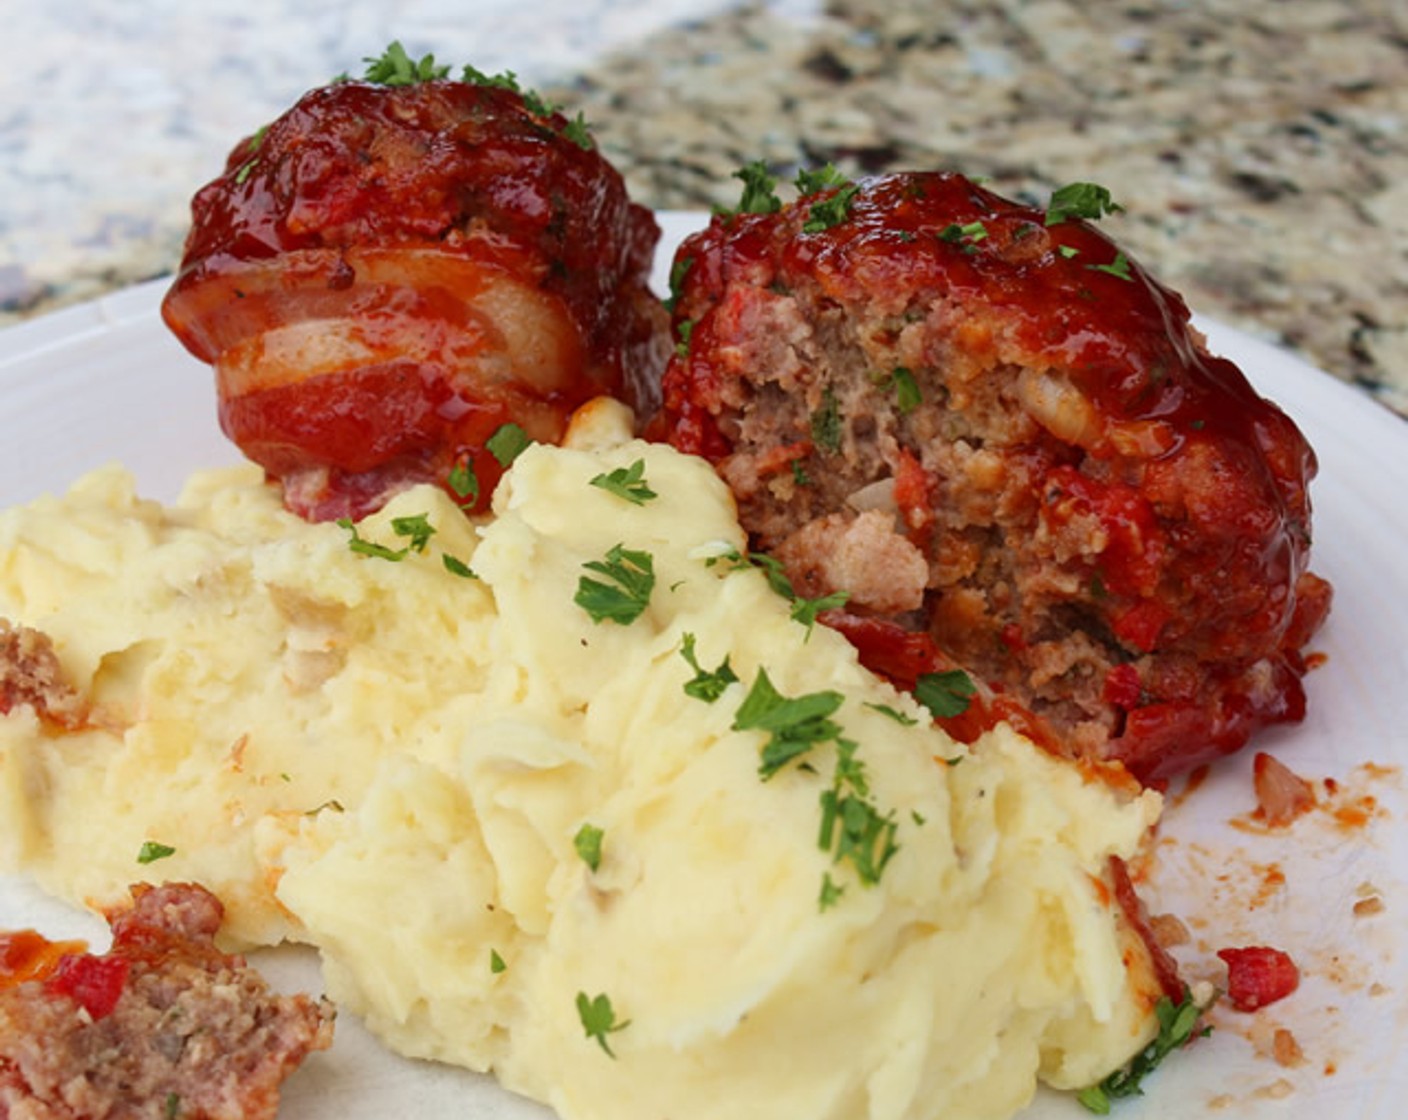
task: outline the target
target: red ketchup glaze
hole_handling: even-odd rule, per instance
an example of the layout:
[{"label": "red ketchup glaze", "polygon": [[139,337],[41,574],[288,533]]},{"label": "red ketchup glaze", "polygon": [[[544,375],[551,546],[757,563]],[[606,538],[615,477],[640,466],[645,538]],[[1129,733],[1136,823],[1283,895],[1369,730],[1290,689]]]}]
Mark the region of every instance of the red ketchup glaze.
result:
[{"label": "red ketchup glaze", "polygon": [[[442,480],[456,461],[483,449],[482,414],[494,411],[543,441],[560,438],[572,410],[598,394],[616,394],[649,411],[666,346],[663,313],[646,288],[658,227],[649,211],[630,202],[620,176],[596,150],[577,143],[561,114],[531,111],[513,90],[445,80],[395,87],[348,81],[312,91],[258,135],[234,147],[223,174],[196,193],[182,266],[162,308],[167,323],[194,356],[216,365],[223,428],[245,452],[277,477],[319,470],[321,489],[300,485],[305,516],[360,515],[381,481]],[[290,341],[286,328],[301,324],[311,329]]]},{"label": "red ketchup glaze", "polygon": [[[1308,572],[1309,522],[1308,484],[1316,470],[1315,454],[1291,420],[1255,392],[1235,364],[1205,352],[1182,298],[1157,282],[1090,223],[1074,219],[1047,226],[1045,212],[1003,198],[951,173],[901,173],[862,182],[845,219],[824,230],[803,232],[811,199],[771,214],[720,215],[680,247],[675,322],[691,324],[690,344],[665,370],[662,409],[646,433],[718,463],[732,452],[728,415],[733,378],[722,341],[737,333],[726,296],[742,286],[787,292],[802,277],[837,307],[865,307],[883,322],[938,298],[984,309],[960,342],[1027,368],[1050,368],[1089,401],[1097,424],[1060,446],[1013,449],[1049,466],[1043,517],[1095,517],[1109,543],[1100,556],[1101,601],[1083,603],[1135,665],[1142,654],[1172,652],[1198,663],[1205,678],[1195,693],[1173,672],[1120,667],[1103,694],[1122,714],[1106,753],[1145,780],[1157,780],[1240,748],[1258,727],[1304,717],[1302,646],[1329,612],[1330,587]],[[1011,650],[1021,650],[1025,636],[1009,627],[997,635]],[[986,235],[977,243],[950,234],[978,222]]]},{"label": "red ketchup glaze", "polygon": [[32,980],[43,980],[53,974],[61,959],[69,955],[83,952],[85,944],[78,941],[52,941],[33,930],[0,932],[0,990]]}]

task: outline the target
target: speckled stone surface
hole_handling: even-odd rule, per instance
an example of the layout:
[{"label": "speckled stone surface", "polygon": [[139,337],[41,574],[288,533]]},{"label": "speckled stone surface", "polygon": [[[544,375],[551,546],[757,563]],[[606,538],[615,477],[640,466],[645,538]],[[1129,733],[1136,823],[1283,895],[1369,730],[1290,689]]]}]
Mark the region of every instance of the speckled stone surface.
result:
[{"label": "speckled stone surface", "polygon": [[1198,311],[1285,345],[1408,416],[1408,5],[1402,0],[1196,0],[1155,2],[842,0],[737,5],[699,0],[656,0],[648,6],[602,0],[373,3],[277,0],[148,1],[140,5],[10,0],[5,17],[7,42],[23,44],[23,63],[0,71],[0,326],[169,271],[179,257],[190,193],[217,172],[229,147],[299,95],[399,38],[413,51],[490,70],[510,69],[587,118],[641,202],[666,209],[736,202],[735,168],[762,157],[781,175],[830,160],[850,174],[904,167],[947,167],[986,177],[1001,192],[1042,201],[1053,186],[1079,178],[1106,184],[1127,209],[1106,228]]}]

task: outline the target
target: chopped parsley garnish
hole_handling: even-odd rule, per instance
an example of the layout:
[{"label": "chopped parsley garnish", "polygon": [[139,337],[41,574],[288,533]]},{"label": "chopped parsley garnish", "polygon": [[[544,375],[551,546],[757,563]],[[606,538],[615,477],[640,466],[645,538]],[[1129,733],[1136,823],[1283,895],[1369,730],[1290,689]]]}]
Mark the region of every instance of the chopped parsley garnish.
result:
[{"label": "chopped parsley garnish", "polygon": [[837,399],[832,389],[828,386],[823,393],[821,405],[810,416],[810,429],[813,442],[819,447],[834,453],[840,450],[842,439],[842,423]]},{"label": "chopped parsley garnish", "polygon": [[355,553],[393,561],[399,561],[409,554],[409,548],[394,549],[361,537],[357,525],[348,517],[338,518],[336,524],[350,533],[349,549]]},{"label": "chopped parsley garnish", "polygon": [[690,256],[676,258],[672,264],[669,279],[670,296],[664,301],[667,309],[672,312],[680,299],[685,278],[694,262],[694,258]]},{"label": "chopped parsley garnish", "polygon": [[693,633],[686,632],[682,636],[680,651],[682,657],[695,672],[695,676],[682,686],[685,694],[709,703],[715,702],[732,683],[736,683],[739,679],[732,669],[727,655],[718,667],[713,670],[705,670],[698,661],[695,651],[696,639]]},{"label": "chopped parsley garnish", "polygon": [[252,172],[258,161],[258,152],[268,131],[268,124],[259,127],[249,139],[247,145],[248,158],[237,170],[233,181],[238,185],[244,183]]},{"label": "chopped parsley garnish", "polygon": [[479,579],[478,574],[473,571],[471,567],[462,560],[448,553],[442,553],[442,563],[445,569],[452,574],[462,578],[471,579]]},{"label": "chopped parsley garnish", "polygon": [[801,459],[794,459],[789,463],[794,482],[798,486],[809,486],[813,485],[813,481],[807,473]]},{"label": "chopped parsley garnish", "polygon": [[841,727],[830,719],[844,701],[843,695],[833,690],[820,691],[793,698],[785,697],[777,691],[764,669],[759,667],[757,677],[737,712],[731,727],[736,730],[762,730],[770,736],[762,748],[759,774],[766,781],[790,761],[806,753],[819,743],[835,739],[840,735]]},{"label": "chopped parsley garnish", "polygon": [[423,553],[430,538],[435,534],[436,530],[430,523],[426,514],[415,515],[392,518],[391,525],[396,536],[409,538],[408,549],[418,553]]},{"label": "chopped parsley garnish", "polygon": [[1062,187],[1053,192],[1045,214],[1045,224],[1049,227],[1073,218],[1097,220],[1105,215],[1123,211],[1123,207],[1113,201],[1110,191],[1105,187],[1086,182],[1075,182]]},{"label": "chopped parsley garnish", "polygon": [[468,64],[463,67],[461,80],[468,84],[490,88],[502,89],[519,95],[529,112],[540,117],[548,117],[557,111],[557,107],[547,102],[534,90],[521,86],[514,71],[506,71],[493,75],[489,75]]},{"label": "chopped parsley garnish", "polygon": [[864,886],[878,883],[885,867],[898,850],[895,838],[897,827],[893,812],[883,815],[869,799],[869,789],[862,764],[854,757],[859,745],[847,739],[837,739],[838,759],[832,788],[821,794],[822,822],[818,842],[821,848],[832,852],[835,863],[850,862]]},{"label": "chopped parsley garnish", "polygon": [[579,110],[575,117],[568,120],[563,132],[564,137],[584,150],[589,151],[595,149],[595,141],[591,134],[583,113]]},{"label": "chopped parsley garnish", "polygon": [[912,372],[907,367],[896,367],[887,374],[876,374],[872,381],[882,388],[894,390],[896,406],[901,415],[908,415],[922,403],[922,394]]},{"label": "chopped parsley garnish", "polygon": [[391,528],[398,537],[409,538],[409,543],[404,547],[396,549],[361,537],[357,525],[348,517],[339,518],[336,524],[350,533],[349,549],[355,553],[396,562],[402,560],[413,551],[418,553],[423,552],[430,538],[436,531],[425,513],[391,519]]},{"label": "chopped parsley garnish", "polygon": [[807,195],[831,188],[849,185],[850,180],[830,163],[817,170],[799,169],[795,180],[795,184],[800,194]]},{"label": "chopped parsley garnish", "polygon": [[410,59],[400,41],[392,41],[381,56],[362,59],[368,64],[364,76],[364,81],[389,86],[405,86],[446,78],[451,68],[447,65],[436,65],[433,54],[427,54],[418,61]]},{"label": "chopped parsley garnish", "polygon": [[447,478],[447,484],[461,506],[471,506],[479,499],[480,485],[472,461],[466,457],[455,463]]},{"label": "chopped parsley garnish", "polygon": [[850,600],[850,592],[838,591],[828,595],[813,599],[796,599],[790,614],[791,618],[801,623],[807,628],[808,638],[821,612],[843,607]]},{"label": "chopped parsley garnish", "polygon": [[614,1059],[615,1055],[611,1049],[607,1039],[608,1035],[622,1030],[631,1024],[629,1020],[617,1023],[616,1015],[609,998],[606,994],[600,994],[594,997],[588,997],[585,992],[578,991],[576,998],[576,1005],[581,1023],[587,1038],[596,1040],[606,1054]]},{"label": "chopped parsley garnish", "polygon": [[181,1113],[181,1099],[180,1095],[173,1091],[167,1093],[165,1098],[163,1115],[165,1120],[177,1120]]},{"label": "chopped parsley garnish", "polygon": [[643,459],[637,459],[628,466],[597,475],[590,480],[590,484],[615,495],[632,504],[642,505],[658,496],[649,486],[644,478],[645,465]]},{"label": "chopped parsley garnish", "polygon": [[507,966],[504,960],[497,950],[491,948],[490,957],[490,971],[494,974],[500,974],[506,971]]},{"label": "chopped parsley garnish", "polygon": [[879,703],[867,702],[863,705],[888,717],[903,726],[915,726],[919,721],[914,717],[898,710],[889,705]]},{"label": "chopped parsley garnish", "polygon": [[690,341],[695,324],[693,320],[686,319],[679,322],[676,326],[676,331],[678,338],[675,348],[676,354],[682,358],[687,357],[689,353]]},{"label": "chopped parsley garnish", "polygon": [[739,204],[731,211],[725,211],[726,214],[765,214],[774,213],[781,209],[782,203],[775,191],[777,180],[768,170],[765,161],[754,160],[733,173],[732,177],[740,179],[744,185]]},{"label": "chopped parsley garnish", "polygon": [[574,600],[597,623],[608,620],[628,625],[641,615],[647,607],[655,581],[652,556],[649,552],[627,549],[620,543],[608,550],[604,560],[586,562],[583,567],[606,578],[607,582],[587,576],[581,577]]},{"label": "chopped parsley garnish", "polygon": [[790,617],[811,629],[820,613],[828,609],[838,608],[849,600],[849,593],[842,591],[815,599],[809,599],[799,596],[787,575],[781,562],[765,553],[750,553],[746,556],[731,548],[727,552],[709,558],[706,562],[708,566],[724,561],[731,563],[734,570],[751,567],[761,570],[773,591],[792,603]]},{"label": "chopped parsley garnish", "polygon": [[603,829],[584,822],[574,836],[573,843],[575,851],[594,873],[600,866],[604,833]]},{"label": "chopped parsley garnish", "polygon": [[915,699],[938,718],[950,718],[961,714],[966,711],[976,688],[971,678],[960,669],[941,672],[924,674],[918,678],[914,690]]},{"label": "chopped parsley garnish", "polygon": [[1161,997],[1155,1008],[1160,1033],[1128,1065],[1110,1075],[1100,1083],[1079,1091],[1077,1098],[1088,1110],[1099,1115],[1109,1115],[1113,1099],[1142,1095],[1141,1081],[1173,1051],[1185,1045],[1195,1037],[1204,1037],[1212,1031],[1210,1025],[1197,1030],[1203,1009],[1195,1002],[1189,989],[1185,987],[1182,999],[1176,1004],[1167,996]]},{"label": "chopped parsley garnish", "polygon": [[502,467],[507,468],[533,442],[521,426],[512,422],[507,422],[496,429],[486,442],[485,447]]},{"label": "chopped parsley garnish", "polygon": [[828,230],[848,220],[853,201],[860,188],[857,184],[852,183],[838,189],[836,193],[811,205],[807,219],[802,226],[802,233],[816,233]]},{"label": "chopped parsley garnish", "polygon": [[1130,271],[1130,263],[1124,252],[1117,252],[1115,259],[1110,264],[1098,265],[1086,265],[1091,270],[1106,273],[1131,283],[1134,279]]},{"label": "chopped parsley garnish", "polygon": [[154,841],[148,840],[141,845],[136,859],[139,864],[145,865],[174,855],[176,850],[174,847]]},{"label": "chopped parsley garnish", "polygon": [[1057,248],[1061,256],[1066,259],[1071,259],[1079,255],[1080,250],[1074,247],[1060,244]]},{"label": "chopped parsley garnish", "polygon": [[988,238],[988,231],[982,221],[974,221],[966,224],[951,223],[937,234],[940,240],[950,243],[958,243],[963,241],[976,242]]},{"label": "chopped parsley garnish", "polygon": [[819,909],[823,912],[836,904],[844,893],[846,887],[842,884],[837,884],[831,877],[830,873],[826,871],[823,875],[822,884],[818,900]]}]

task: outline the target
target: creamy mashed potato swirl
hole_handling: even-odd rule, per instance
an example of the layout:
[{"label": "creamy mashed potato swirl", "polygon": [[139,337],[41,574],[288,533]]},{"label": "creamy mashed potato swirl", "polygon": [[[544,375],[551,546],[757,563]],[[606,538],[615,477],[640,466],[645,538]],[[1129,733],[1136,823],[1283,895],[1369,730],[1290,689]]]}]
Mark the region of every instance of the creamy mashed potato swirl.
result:
[{"label": "creamy mashed potato swirl", "polygon": [[[107,902],[135,878],[200,878],[228,900],[232,935],[248,944],[303,940],[321,951],[330,993],[396,1050],[488,1071],[567,1118],[1006,1118],[1029,1102],[1039,1079],[1064,1088],[1090,1084],[1126,1060],[1151,1037],[1157,988],[1142,947],[1110,899],[1108,858],[1136,854],[1160,808],[1155,793],[1132,797],[1087,778],[1001,726],[967,750],[933,727],[920,707],[862,669],[844,638],[796,620],[760,572],[723,558],[745,546],[728,493],[705,462],[629,438],[629,416],[602,403],[580,415],[566,448],[530,447],[496,492],[494,517],[470,523],[439,490],[414,489],[356,528],[358,540],[404,550],[426,523],[436,532],[396,561],[350,549],[348,529],[293,519],[253,469],[200,475],[169,510],[134,497],[129,478],[113,469],[0,519],[0,614],[50,633],[67,672],[95,703],[90,727],[56,735],[23,708],[0,720],[0,859],[75,902]],[[784,698],[836,692],[833,732],[768,775],[759,769],[770,731],[734,724],[761,671]],[[617,547],[649,555],[655,583],[639,618],[597,621],[576,601],[581,581]],[[892,830],[893,853],[876,876],[823,840],[825,794],[839,788]],[[707,671],[727,660],[737,678],[712,701],[687,694],[686,642]],[[592,480],[636,463],[655,498],[636,504]],[[176,849],[156,867],[136,863],[146,840]]]}]

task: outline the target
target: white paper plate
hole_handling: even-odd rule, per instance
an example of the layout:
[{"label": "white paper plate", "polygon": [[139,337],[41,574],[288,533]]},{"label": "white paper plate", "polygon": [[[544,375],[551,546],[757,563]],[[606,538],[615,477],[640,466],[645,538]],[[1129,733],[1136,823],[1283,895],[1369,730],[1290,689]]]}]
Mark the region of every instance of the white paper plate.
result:
[{"label": "white paper plate", "polygon": [[[1312,490],[1316,511],[1314,568],[1336,586],[1335,608],[1316,644],[1328,660],[1309,677],[1310,714],[1304,725],[1268,732],[1259,742],[1306,777],[1338,781],[1341,806],[1370,795],[1375,809],[1367,826],[1347,829],[1328,811],[1316,811],[1277,836],[1236,825],[1253,806],[1249,752],[1221,764],[1196,795],[1171,807],[1152,886],[1153,906],[1185,916],[1197,942],[1183,954],[1194,971],[1212,974],[1210,951],[1227,945],[1270,944],[1289,951],[1304,971],[1299,992],[1255,1017],[1220,1011],[1213,1038],[1176,1057],[1147,1083],[1147,1096],[1115,1105],[1124,1120],[1173,1120],[1214,1115],[1245,1120],[1399,1120],[1408,1098],[1408,840],[1402,770],[1408,751],[1408,423],[1285,352],[1213,322],[1201,322],[1213,350],[1239,363],[1259,390],[1296,418],[1318,452],[1322,471]],[[188,472],[239,458],[216,427],[211,372],[188,356],[165,330],[156,311],[166,283],[158,281],[0,333],[0,503],[11,504],[66,487],[81,472],[115,459],[130,465],[147,495],[170,500]],[[333,1051],[314,1057],[286,1088],[285,1120],[355,1120],[391,1116],[542,1119],[548,1112],[504,1093],[490,1079],[390,1056],[344,1015]],[[101,924],[47,899],[21,879],[0,877],[0,928],[35,926],[53,935],[87,936],[103,944]],[[284,949],[254,958],[280,985],[321,988],[312,954]],[[1289,1069],[1256,1052],[1277,1025],[1293,1032],[1306,1059]],[[1088,1115],[1070,1098],[1043,1093],[1023,1120],[1056,1120]],[[664,260],[679,237],[702,221],[698,215],[666,214]],[[1353,906],[1371,887],[1383,901],[1383,913],[1356,916]]]}]

